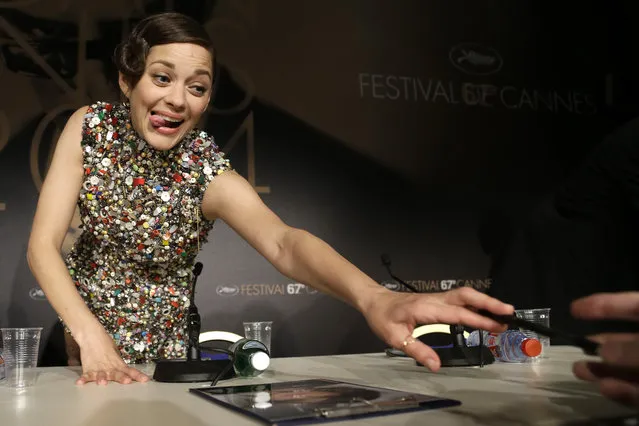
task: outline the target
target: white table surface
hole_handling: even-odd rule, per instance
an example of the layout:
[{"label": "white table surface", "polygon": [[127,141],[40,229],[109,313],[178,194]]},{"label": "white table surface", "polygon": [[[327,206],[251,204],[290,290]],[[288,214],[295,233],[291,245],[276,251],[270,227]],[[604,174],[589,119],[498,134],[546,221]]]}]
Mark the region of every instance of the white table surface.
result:
[{"label": "white table surface", "polygon": [[[382,354],[370,354],[273,359],[268,371],[259,377],[234,379],[220,382],[218,386],[261,383],[314,378],[326,378],[417,392],[460,400],[463,405],[449,408],[329,423],[333,425],[495,425],[558,425],[573,420],[629,415],[633,412],[600,396],[593,385],[578,380],[571,374],[572,361],[585,358],[578,349],[552,346],[548,357],[535,364],[519,364],[497,363],[483,367],[461,367],[441,369],[439,373],[430,373],[407,358],[389,358]],[[98,386],[94,384],[79,386],[73,384],[80,373],[77,367],[40,368],[36,385],[20,392],[0,385],[0,426],[98,426],[151,425],[155,426],[254,425],[260,424],[249,418],[211,403],[188,392],[188,388],[204,386],[208,384],[173,384],[152,382],[141,384]],[[143,370],[151,375],[153,369],[149,364]]]}]

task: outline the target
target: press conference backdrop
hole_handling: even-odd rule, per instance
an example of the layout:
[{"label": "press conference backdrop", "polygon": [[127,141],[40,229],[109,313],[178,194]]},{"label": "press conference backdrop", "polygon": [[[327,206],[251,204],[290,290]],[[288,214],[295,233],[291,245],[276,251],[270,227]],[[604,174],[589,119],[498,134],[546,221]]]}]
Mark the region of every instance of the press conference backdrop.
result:
[{"label": "press conference backdrop", "polygon": [[[493,214],[516,216],[548,193],[615,124],[615,71],[609,47],[614,41],[607,15],[582,4],[578,20],[571,8],[545,8],[537,1],[440,2],[415,0],[396,2],[361,0],[335,1],[132,1],[26,0],[0,3],[0,292],[0,323],[4,326],[44,326],[48,332],[57,318],[28,269],[25,254],[39,191],[59,133],[73,109],[93,101],[118,99],[116,76],[110,58],[114,46],[135,22],[149,13],[172,9],[193,15],[207,27],[218,49],[222,75],[217,96],[201,126],[214,135],[236,169],[252,183],[268,205],[290,225],[307,229],[327,242],[382,285],[397,290],[402,289],[388,277],[379,259],[381,253],[390,253],[395,273],[428,292],[463,286],[489,291],[490,250],[504,237],[504,222]],[[273,351],[278,356],[364,352],[383,348],[356,310],[282,276],[221,221],[198,258],[204,265],[196,296],[204,328],[240,332],[243,320],[274,320]],[[71,225],[63,250],[67,250],[79,233],[77,216]]]}]

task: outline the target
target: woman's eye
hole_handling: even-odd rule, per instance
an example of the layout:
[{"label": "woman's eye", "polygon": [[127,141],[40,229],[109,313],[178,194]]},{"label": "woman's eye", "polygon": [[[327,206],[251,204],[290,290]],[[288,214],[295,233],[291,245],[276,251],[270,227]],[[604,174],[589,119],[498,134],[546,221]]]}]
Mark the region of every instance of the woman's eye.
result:
[{"label": "woman's eye", "polygon": [[207,89],[206,87],[200,86],[193,86],[193,90],[200,95],[204,95],[206,93]]},{"label": "woman's eye", "polygon": [[164,84],[165,84],[169,82],[169,80],[168,76],[164,75],[154,75],[154,79],[158,82]]}]

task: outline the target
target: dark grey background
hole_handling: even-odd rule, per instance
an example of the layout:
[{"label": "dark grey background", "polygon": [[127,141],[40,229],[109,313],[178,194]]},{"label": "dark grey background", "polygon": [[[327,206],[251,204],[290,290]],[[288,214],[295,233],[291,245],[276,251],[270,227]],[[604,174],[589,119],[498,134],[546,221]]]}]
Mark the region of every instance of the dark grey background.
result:
[{"label": "dark grey background", "polygon": [[[572,171],[603,135],[633,114],[632,63],[619,43],[630,35],[621,6],[546,3],[535,1],[440,1],[348,1],[298,2],[288,0],[233,2],[201,0],[177,8],[195,16],[208,26],[217,43],[223,74],[215,107],[234,111],[221,114],[212,111],[203,126],[214,135],[240,173],[248,177],[247,148],[243,137],[230,150],[227,143],[250,115],[254,120],[256,185],[271,188],[261,197],[284,221],[318,235],[378,282],[389,281],[379,259],[381,253],[390,253],[396,275],[437,285],[443,280],[459,280],[484,290],[489,281],[489,251],[509,233],[504,218],[526,213]],[[177,2],[115,2],[111,7],[71,0],[17,10],[1,9],[0,123],[9,123],[8,138],[0,141],[0,202],[7,206],[0,216],[0,325],[51,327],[56,318],[27,267],[25,253],[40,182],[56,137],[71,109],[91,101],[117,98],[115,73],[108,58],[121,34],[138,18]],[[357,312],[341,303],[302,287],[299,294],[276,294],[289,282],[224,224],[218,222],[199,258],[205,265],[198,284],[197,301],[205,328],[241,332],[242,320],[274,320],[273,353],[278,356],[364,352],[384,348]],[[21,46],[20,40],[29,40],[59,77],[48,75]],[[412,89],[400,96],[391,86],[361,87],[361,78],[373,80],[381,82],[409,81]],[[488,87],[485,105],[474,105],[474,98],[463,101],[464,86],[476,93],[479,86]],[[565,102],[552,107],[534,104],[535,91]],[[454,62],[465,50],[480,54],[473,65],[455,66]],[[508,102],[499,101],[500,90],[508,96]],[[70,228],[69,243],[78,234]],[[36,139],[41,125],[43,138]]]}]

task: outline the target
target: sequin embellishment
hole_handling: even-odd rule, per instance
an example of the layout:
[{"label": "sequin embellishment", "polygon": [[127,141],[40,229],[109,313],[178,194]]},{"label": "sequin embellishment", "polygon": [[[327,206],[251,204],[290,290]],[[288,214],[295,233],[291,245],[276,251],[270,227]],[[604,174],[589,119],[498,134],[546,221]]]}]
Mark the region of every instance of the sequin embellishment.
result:
[{"label": "sequin embellishment", "polygon": [[192,285],[192,267],[199,249],[206,240],[214,222],[202,219],[200,206],[206,187],[217,176],[232,167],[207,133],[193,130],[173,149],[166,151],[154,150],[132,129],[128,105],[99,102],[88,108],[83,128],[84,178],[79,201],[83,232],[66,259],[67,266],[80,295],[108,332],[113,337],[126,363],[148,362],[157,358],[183,358],[185,354],[185,337],[186,317]]}]

